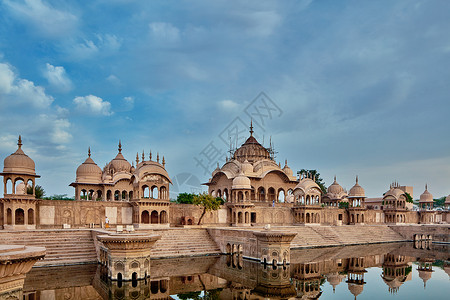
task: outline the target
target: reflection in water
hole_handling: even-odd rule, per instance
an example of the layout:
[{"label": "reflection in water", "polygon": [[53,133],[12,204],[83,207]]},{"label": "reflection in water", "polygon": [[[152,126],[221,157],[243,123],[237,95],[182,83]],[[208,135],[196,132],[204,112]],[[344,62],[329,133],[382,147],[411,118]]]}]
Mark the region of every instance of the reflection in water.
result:
[{"label": "reflection in water", "polygon": [[27,275],[23,289],[25,300],[64,299],[190,299],[351,299],[369,295],[374,298],[388,298],[395,295],[410,295],[409,299],[420,299],[425,296],[439,299],[450,292],[448,277],[450,267],[449,246],[425,245],[424,250],[411,243],[385,244],[297,250],[291,251],[291,264],[284,266],[270,266],[247,260],[238,255],[152,260],[151,265],[151,276],[148,280],[112,282],[107,278],[106,272],[101,265],[84,265],[63,267],[35,268]]}]

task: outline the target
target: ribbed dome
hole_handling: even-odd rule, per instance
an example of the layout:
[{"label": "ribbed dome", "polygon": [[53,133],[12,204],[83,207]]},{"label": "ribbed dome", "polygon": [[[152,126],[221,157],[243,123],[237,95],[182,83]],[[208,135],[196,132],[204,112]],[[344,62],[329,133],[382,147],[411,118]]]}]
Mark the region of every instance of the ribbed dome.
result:
[{"label": "ribbed dome", "polygon": [[260,144],[253,136],[253,127],[251,123],[250,130],[250,137],[246,140],[244,144],[235,151],[233,158],[237,160],[242,163],[246,160],[252,163],[258,161],[265,159],[270,159],[270,155],[269,151]]},{"label": "ribbed dome", "polygon": [[285,167],[284,165],[283,171],[286,175],[290,177],[293,176],[293,172],[291,168],[287,165],[287,159],[285,162]]},{"label": "ribbed dome", "polygon": [[249,163],[248,160],[245,160],[243,164],[242,162],[241,169],[244,174],[248,174],[253,172],[253,168],[252,164]]},{"label": "ribbed dome", "polygon": [[232,185],[232,189],[251,189],[251,183],[250,179],[241,172],[240,172],[238,176],[233,179]]},{"label": "ribbed dome", "polygon": [[398,188],[390,187],[392,188],[385,193],[383,198],[385,198],[389,196],[391,196],[398,200],[400,197],[400,196],[404,194],[404,191]]},{"label": "ribbed dome", "polygon": [[358,177],[356,177],[356,182],[354,186],[350,189],[348,197],[365,197],[365,190],[359,185],[358,181]]},{"label": "ribbed dome", "polygon": [[419,203],[429,202],[433,202],[433,198],[432,194],[428,192],[427,187],[426,185],[426,188],[424,192],[420,197]]},{"label": "ribbed dome", "polygon": [[364,288],[363,285],[351,283],[349,283],[348,286],[349,291],[356,297],[357,296],[362,293]]},{"label": "ribbed dome", "polygon": [[83,163],[77,168],[76,173],[76,182],[87,183],[100,183],[101,181],[102,171],[98,165],[94,162],[90,156],[91,154],[89,148],[88,157],[84,163]]},{"label": "ribbed dome", "polygon": [[339,194],[343,192],[344,192],[344,190],[337,182],[335,176],[334,180],[333,184],[332,184],[328,187],[327,192],[331,194]]},{"label": "ribbed dome", "polygon": [[4,159],[4,166],[3,173],[15,173],[20,174],[35,175],[35,164],[33,160],[25,154],[21,148],[22,144],[21,136],[19,136],[18,145],[18,149],[12,154]]},{"label": "ribbed dome", "polygon": [[131,164],[125,159],[121,152],[122,148],[121,146],[121,142],[119,140],[119,146],[118,151],[119,151],[117,155],[110,163],[113,167],[116,173],[117,172],[122,172],[120,171],[130,172],[131,168]]}]

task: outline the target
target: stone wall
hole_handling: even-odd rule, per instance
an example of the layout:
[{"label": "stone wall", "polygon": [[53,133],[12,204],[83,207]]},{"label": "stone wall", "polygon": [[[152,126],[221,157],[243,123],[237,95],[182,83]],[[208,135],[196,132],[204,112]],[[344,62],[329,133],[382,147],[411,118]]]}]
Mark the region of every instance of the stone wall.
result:
[{"label": "stone wall", "polygon": [[401,235],[408,240],[413,241],[415,234],[426,235],[432,235],[432,242],[443,242],[450,243],[450,225],[423,225],[411,224],[409,225],[402,225],[388,226],[392,229]]},{"label": "stone wall", "polygon": [[63,224],[70,225],[70,228],[89,228],[93,223],[95,227],[101,227],[105,221],[105,216],[108,217],[111,225],[121,224],[123,225],[132,224],[132,209],[131,204],[127,202],[107,201],[82,201],[60,200],[40,200],[37,206],[37,210],[38,228],[63,228]]}]

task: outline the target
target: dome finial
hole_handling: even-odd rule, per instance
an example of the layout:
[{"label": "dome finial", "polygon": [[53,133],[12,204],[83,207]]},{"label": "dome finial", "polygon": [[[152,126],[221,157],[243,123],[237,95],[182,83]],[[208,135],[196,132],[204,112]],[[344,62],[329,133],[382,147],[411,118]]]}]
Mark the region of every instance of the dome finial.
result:
[{"label": "dome finial", "polygon": [[121,140],[119,140],[118,149],[119,153],[121,153],[122,149]]},{"label": "dome finial", "polygon": [[145,161],[145,157],[144,150],[142,152],[142,161],[144,162]]},{"label": "dome finial", "polygon": [[159,151],[157,154],[157,161],[159,164]]},{"label": "dome finial", "polygon": [[136,167],[139,163],[139,155],[137,152],[136,157]]},{"label": "dome finial", "polygon": [[252,118],[251,120],[250,131],[249,131],[251,136],[253,136],[254,130],[253,132]]},{"label": "dome finial", "polygon": [[91,150],[89,146],[88,151],[88,157],[91,157]]},{"label": "dome finial", "polygon": [[334,182],[336,183],[337,182],[336,179],[336,174],[334,177]]},{"label": "dome finial", "polygon": [[285,160],[285,166],[287,166],[288,165],[287,160],[286,158]]},{"label": "dome finial", "polygon": [[152,159],[152,153],[150,149],[149,158],[151,162]]},{"label": "dome finial", "polygon": [[22,141],[21,136],[20,134],[18,140],[18,145],[19,149],[20,149],[22,145]]},{"label": "dome finial", "polygon": [[356,175],[356,182],[358,185],[358,175]]},{"label": "dome finial", "polygon": [[165,158],[163,155],[162,162],[163,167],[165,167],[166,161],[165,163]]},{"label": "dome finial", "polygon": [[425,190],[429,189],[427,188],[427,184],[426,182],[425,189]]}]

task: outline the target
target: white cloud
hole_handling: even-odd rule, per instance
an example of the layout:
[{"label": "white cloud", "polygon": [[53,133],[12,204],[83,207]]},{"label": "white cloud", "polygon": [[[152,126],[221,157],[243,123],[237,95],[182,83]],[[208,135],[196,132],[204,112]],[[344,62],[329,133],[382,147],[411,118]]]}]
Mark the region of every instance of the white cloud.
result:
[{"label": "white cloud", "polygon": [[116,35],[106,34],[95,34],[95,39],[83,39],[81,42],[75,39],[71,40],[64,45],[63,51],[73,58],[82,60],[91,58],[100,54],[102,55],[106,55],[117,52],[120,48],[122,44],[122,39],[117,37]]},{"label": "white cloud", "polygon": [[235,102],[232,100],[223,100],[218,103],[219,107],[219,108],[227,110],[233,110],[239,107],[239,104]]},{"label": "white cloud", "polygon": [[124,110],[128,111],[133,109],[134,107],[134,97],[128,96],[123,98],[123,104]]},{"label": "white cloud", "polygon": [[110,75],[106,78],[106,80],[115,85],[120,85],[121,83],[120,79],[116,76],[112,74]]},{"label": "white cloud", "polygon": [[31,81],[24,79],[17,78],[17,76],[9,65],[4,63],[0,63],[0,93],[2,102],[0,104],[7,105],[28,104],[39,108],[50,106],[54,100],[52,96],[46,94],[44,88],[40,86],[37,86]]},{"label": "white cloud", "polygon": [[162,22],[153,22],[149,24],[149,26],[150,32],[153,37],[159,40],[160,40],[168,42],[175,42],[179,40],[180,32],[180,30],[176,27],[170,23]]},{"label": "white cloud", "polygon": [[89,95],[87,96],[74,98],[73,102],[75,103],[77,109],[82,112],[87,114],[102,115],[108,116],[113,114],[111,110],[111,106],[110,102],[106,101],[105,101],[99,97],[93,95]]},{"label": "white cloud", "polygon": [[76,29],[78,18],[70,12],[59,10],[40,0],[31,0],[17,1],[5,0],[4,2],[7,8],[9,8],[13,16],[20,21],[29,24],[32,30],[36,30],[44,36],[52,38],[64,37],[66,36]]},{"label": "white cloud", "polygon": [[69,79],[63,66],[54,66],[48,63],[46,65],[46,69],[44,72],[44,76],[52,86],[62,91],[70,91],[73,87],[72,81]]}]

